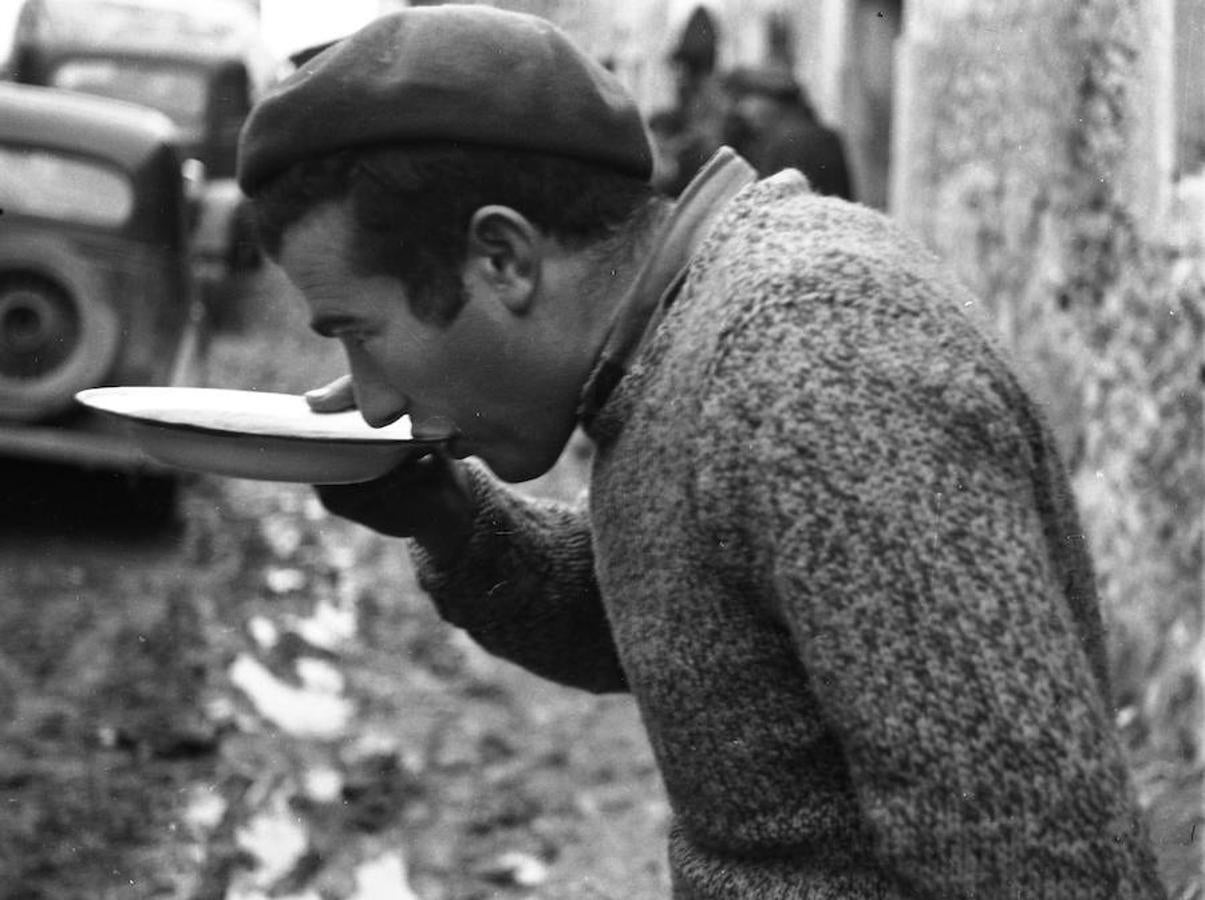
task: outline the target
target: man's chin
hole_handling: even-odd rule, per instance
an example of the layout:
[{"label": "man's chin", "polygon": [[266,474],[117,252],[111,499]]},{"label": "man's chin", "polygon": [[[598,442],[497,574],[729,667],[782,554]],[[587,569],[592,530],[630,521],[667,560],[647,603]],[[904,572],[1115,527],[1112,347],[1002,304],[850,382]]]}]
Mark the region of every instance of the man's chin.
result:
[{"label": "man's chin", "polygon": [[533,480],[547,474],[556,464],[559,454],[549,459],[544,457],[497,454],[486,454],[479,457],[501,481],[511,484],[516,484]]}]

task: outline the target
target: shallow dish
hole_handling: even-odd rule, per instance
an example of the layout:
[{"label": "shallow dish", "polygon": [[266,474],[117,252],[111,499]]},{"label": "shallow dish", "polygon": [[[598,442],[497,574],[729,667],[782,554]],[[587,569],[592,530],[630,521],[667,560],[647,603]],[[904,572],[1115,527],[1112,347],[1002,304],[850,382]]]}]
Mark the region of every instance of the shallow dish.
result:
[{"label": "shallow dish", "polygon": [[408,416],[380,429],[368,426],[358,412],[314,413],[301,395],[211,388],[131,387],[90,388],[75,395],[79,403],[124,422],[137,446],[150,457],[171,466],[239,478],[317,484],[355,483],[380,477],[410,456],[432,452],[442,441],[413,439]]}]

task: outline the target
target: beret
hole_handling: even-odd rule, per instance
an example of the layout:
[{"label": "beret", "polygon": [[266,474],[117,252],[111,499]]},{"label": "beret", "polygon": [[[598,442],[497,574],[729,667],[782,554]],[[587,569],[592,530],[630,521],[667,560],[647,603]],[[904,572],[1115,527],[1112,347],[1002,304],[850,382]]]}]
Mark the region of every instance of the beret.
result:
[{"label": "beret", "polygon": [[240,134],[237,180],[248,196],[295,163],[347,149],[444,141],[540,152],[585,160],[646,181],[652,176],[652,152],[646,127],[634,100],[613,75],[544,18],[477,5],[412,6],[381,17],[308,59],[254,106]]}]

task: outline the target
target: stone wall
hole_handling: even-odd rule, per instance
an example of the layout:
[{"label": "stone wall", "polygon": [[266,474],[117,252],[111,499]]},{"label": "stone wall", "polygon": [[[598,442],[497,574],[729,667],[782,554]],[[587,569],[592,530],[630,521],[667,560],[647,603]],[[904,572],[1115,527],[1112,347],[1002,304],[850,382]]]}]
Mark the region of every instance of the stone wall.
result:
[{"label": "stone wall", "polygon": [[1205,4],[1200,0],[1176,0],[1175,44],[1176,74],[1175,95],[1177,130],[1176,173],[1198,173],[1205,167]]},{"label": "stone wall", "polygon": [[[1172,140],[1170,64],[1154,50],[1171,30],[1168,4],[1085,0],[1057,5],[1038,0],[1006,0],[965,5],[918,2],[911,6],[901,56],[891,210],[896,218],[944,256],[985,300],[996,329],[1016,351],[1053,372],[1077,364],[1067,349],[1079,327],[1073,312],[1092,307],[1130,265],[1136,247],[1165,229]],[[1077,405],[1061,391],[1047,391],[1053,406]]]}]

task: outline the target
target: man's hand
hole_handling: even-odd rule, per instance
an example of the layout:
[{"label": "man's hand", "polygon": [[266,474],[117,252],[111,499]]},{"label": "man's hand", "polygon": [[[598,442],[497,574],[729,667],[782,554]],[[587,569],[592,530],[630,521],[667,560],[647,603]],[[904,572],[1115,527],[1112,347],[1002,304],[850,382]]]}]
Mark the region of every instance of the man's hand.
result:
[{"label": "man's hand", "polygon": [[356,407],[353,381],[351,375],[343,375],[323,386],[306,392],[305,398],[311,409],[317,412],[337,412],[349,410]]},{"label": "man's hand", "polygon": [[[462,548],[470,536],[474,514],[472,496],[464,466],[442,454],[435,452],[408,458],[384,476],[373,481],[346,485],[317,485],[316,489],[321,502],[331,512],[390,536],[415,538],[437,559],[454,557]],[[355,407],[351,378],[344,376],[305,395],[310,407],[319,412],[339,412]]]}]

